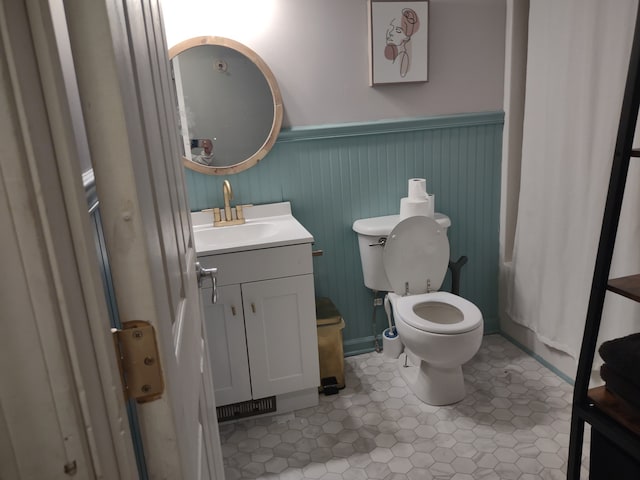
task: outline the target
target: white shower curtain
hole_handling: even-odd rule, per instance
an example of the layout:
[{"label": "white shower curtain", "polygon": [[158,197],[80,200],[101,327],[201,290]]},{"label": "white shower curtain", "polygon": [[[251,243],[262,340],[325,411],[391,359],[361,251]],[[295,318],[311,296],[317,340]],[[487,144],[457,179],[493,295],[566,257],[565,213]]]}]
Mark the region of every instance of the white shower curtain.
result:
[{"label": "white shower curtain", "polygon": [[[531,0],[520,193],[513,256],[507,285],[506,312],[512,320],[533,330],[541,341],[576,358],[580,348],[617,130],[638,0]],[[630,172],[612,272],[616,277],[640,272],[640,198],[637,187],[640,171],[635,165]],[[611,299],[612,294],[607,297],[601,337],[609,338],[640,330],[640,314],[635,303],[625,299]]]}]

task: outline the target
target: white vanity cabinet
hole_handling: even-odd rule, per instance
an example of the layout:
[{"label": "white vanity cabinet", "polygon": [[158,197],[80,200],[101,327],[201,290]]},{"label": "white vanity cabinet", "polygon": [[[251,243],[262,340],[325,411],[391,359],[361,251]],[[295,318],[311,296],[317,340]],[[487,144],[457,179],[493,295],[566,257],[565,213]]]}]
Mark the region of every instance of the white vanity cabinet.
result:
[{"label": "white vanity cabinet", "polygon": [[214,381],[217,406],[303,391],[316,392],[319,382],[318,352],[311,244],[308,243],[198,257],[203,267],[216,267],[218,271],[218,304],[211,303],[211,288],[203,288],[201,292]]}]

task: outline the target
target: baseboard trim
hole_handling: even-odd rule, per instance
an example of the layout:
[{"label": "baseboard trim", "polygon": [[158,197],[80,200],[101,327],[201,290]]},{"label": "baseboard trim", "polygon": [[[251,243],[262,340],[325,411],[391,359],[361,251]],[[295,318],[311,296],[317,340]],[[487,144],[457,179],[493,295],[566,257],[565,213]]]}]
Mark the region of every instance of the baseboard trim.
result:
[{"label": "baseboard trim", "polygon": [[540,363],[551,371],[567,383],[574,387],[574,379],[569,376],[560,370],[552,364],[522,344],[506,333],[501,330],[497,333]]},{"label": "baseboard trim", "polygon": [[[375,350],[374,342],[374,338],[373,334],[368,336],[343,341],[344,353],[345,357],[353,356],[357,355],[371,352]],[[382,340],[381,335],[377,338],[381,346],[382,344]]]}]

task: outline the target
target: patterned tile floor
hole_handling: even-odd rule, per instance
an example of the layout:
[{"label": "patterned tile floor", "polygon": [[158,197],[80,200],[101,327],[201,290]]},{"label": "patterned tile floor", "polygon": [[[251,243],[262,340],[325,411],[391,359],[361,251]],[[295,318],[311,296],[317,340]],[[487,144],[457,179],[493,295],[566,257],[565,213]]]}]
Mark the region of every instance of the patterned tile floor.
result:
[{"label": "patterned tile floor", "polygon": [[[571,409],[572,387],[552,372],[499,335],[484,336],[480,352],[463,368],[468,396],[461,402],[444,408],[423,404],[411,392],[398,372],[404,359],[388,360],[382,354],[370,353],[347,358],[345,362],[346,388],[333,396],[320,396],[320,405],[289,414],[222,424],[220,430],[227,480],[262,478],[341,480],[383,479],[388,480],[565,479]],[[587,479],[588,459],[584,456],[582,476]],[[586,443],[583,452],[589,451]]]}]

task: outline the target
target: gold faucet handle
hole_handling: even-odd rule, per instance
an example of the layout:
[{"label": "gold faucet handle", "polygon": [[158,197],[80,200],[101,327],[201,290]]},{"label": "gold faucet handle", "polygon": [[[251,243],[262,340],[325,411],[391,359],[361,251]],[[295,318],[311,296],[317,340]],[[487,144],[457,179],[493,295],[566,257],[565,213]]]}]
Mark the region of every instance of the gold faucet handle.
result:
[{"label": "gold faucet handle", "polygon": [[238,220],[243,220],[244,218],[243,209],[242,205],[238,205],[235,207],[237,216],[236,214]]},{"label": "gold faucet handle", "polygon": [[221,213],[220,208],[213,208],[214,226],[217,222],[218,224],[221,220]]}]

